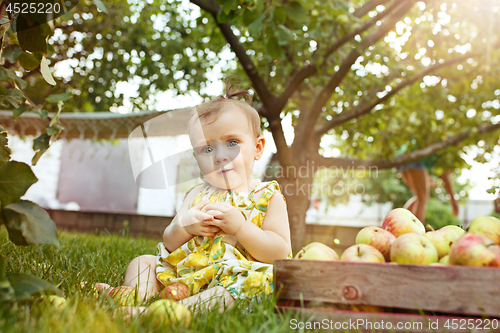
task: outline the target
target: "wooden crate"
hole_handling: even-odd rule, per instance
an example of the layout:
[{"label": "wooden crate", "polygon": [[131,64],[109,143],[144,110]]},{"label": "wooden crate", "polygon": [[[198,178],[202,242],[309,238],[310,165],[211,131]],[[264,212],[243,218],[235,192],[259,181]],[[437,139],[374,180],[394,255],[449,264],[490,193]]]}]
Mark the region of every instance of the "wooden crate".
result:
[{"label": "wooden crate", "polygon": [[[500,332],[500,268],[485,267],[442,266],[360,263],[293,259],[274,261],[274,280],[275,292],[278,296],[277,311],[293,311],[297,318],[309,318],[309,324],[331,322],[323,328],[339,328],[339,323],[344,325],[339,331],[353,328],[352,322],[362,323],[372,322],[371,329],[365,325],[357,325],[357,331],[380,332],[443,332]],[[367,312],[343,310],[353,305],[382,307],[385,312]],[[311,305],[320,302],[331,305],[330,309],[307,308]],[[396,326],[399,322],[407,326],[399,330]],[[386,323],[385,327],[380,326],[382,321]],[[392,329],[387,329],[389,321]],[[406,323],[422,323],[421,325]],[[372,325],[378,323],[378,328]]]}]

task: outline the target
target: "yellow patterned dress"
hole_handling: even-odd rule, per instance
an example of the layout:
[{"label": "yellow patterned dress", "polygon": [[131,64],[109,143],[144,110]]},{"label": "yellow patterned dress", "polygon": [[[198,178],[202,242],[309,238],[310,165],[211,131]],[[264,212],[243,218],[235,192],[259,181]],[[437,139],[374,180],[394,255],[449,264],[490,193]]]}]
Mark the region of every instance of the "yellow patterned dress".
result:
[{"label": "yellow patterned dress", "polygon": [[[195,236],[172,253],[168,252],[163,243],[158,244],[156,269],[157,279],[165,286],[174,283],[182,283],[190,288],[191,296],[214,286],[222,286],[227,289],[234,298],[247,299],[252,298],[256,295],[270,295],[273,291],[273,265],[256,261],[237,241],[235,237],[225,234],[221,231],[212,237]],[[238,192],[223,190],[206,183],[190,204],[190,208],[203,200],[209,199],[210,203],[221,202],[226,202],[239,209],[245,217],[261,228],[266,213],[270,198],[277,191],[282,195],[277,181],[259,183],[250,193]],[[254,199],[254,193],[264,189],[257,203]],[[288,258],[292,258],[291,248]]]}]

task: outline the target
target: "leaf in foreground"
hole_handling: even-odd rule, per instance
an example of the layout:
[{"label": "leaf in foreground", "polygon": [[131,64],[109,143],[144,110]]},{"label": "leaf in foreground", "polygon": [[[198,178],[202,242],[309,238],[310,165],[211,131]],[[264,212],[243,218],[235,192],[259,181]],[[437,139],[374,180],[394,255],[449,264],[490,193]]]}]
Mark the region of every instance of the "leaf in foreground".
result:
[{"label": "leaf in foreground", "polygon": [[50,283],[40,278],[28,274],[20,273],[15,273],[7,276],[7,278],[11,284],[13,288],[15,295],[15,301],[25,301],[44,294],[48,295],[51,294],[55,294],[59,296],[63,296],[63,292],[61,290]]},{"label": "leaf in foreground", "polygon": [[25,200],[24,200],[5,206],[0,212],[8,231],[10,240],[17,245],[46,244],[53,244],[59,246],[56,225],[45,210],[33,202]]},{"label": "leaf in foreground", "polygon": [[0,161],[0,203],[2,207],[15,202],[19,201],[20,197],[25,194],[28,188],[38,180],[29,166],[25,163],[14,161]]}]

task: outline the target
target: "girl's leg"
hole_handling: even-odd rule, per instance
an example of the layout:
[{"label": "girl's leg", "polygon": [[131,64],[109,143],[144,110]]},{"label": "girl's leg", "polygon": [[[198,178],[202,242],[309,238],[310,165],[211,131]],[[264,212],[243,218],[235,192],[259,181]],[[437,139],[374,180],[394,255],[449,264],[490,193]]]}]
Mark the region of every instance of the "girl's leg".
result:
[{"label": "girl's leg", "polygon": [[408,183],[412,183],[410,188],[414,193],[417,199],[414,214],[421,222],[425,224],[425,218],[426,206],[429,199],[430,193],[429,178],[427,169],[408,169],[406,176]]},{"label": "girl's leg", "polygon": [[[416,193],[415,192],[411,178],[411,175],[409,174],[409,170],[406,170],[401,172],[401,174],[403,182],[412,193]],[[408,200],[404,205],[403,208],[410,210],[413,214],[416,214],[416,209],[418,205],[418,200],[417,196],[414,196]]]},{"label": "girl's leg", "polygon": [[235,302],[233,298],[229,292],[225,288],[221,286],[216,286],[200,293],[179,301],[180,303],[189,308],[191,305],[195,305],[193,315],[196,315],[199,310],[210,309],[215,306],[219,306],[219,313],[222,313],[224,310],[233,306]]},{"label": "girl's leg", "polygon": [[125,274],[124,285],[133,287],[137,287],[139,294],[143,300],[149,299],[150,298],[163,289],[163,285],[156,279],[156,257],[152,255],[143,255],[132,260],[128,266]]}]

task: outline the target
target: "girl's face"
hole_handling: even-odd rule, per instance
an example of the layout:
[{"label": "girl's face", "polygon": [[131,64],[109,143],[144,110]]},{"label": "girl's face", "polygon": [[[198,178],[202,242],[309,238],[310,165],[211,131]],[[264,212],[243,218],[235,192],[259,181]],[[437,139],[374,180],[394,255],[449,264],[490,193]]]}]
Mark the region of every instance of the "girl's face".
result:
[{"label": "girl's face", "polygon": [[252,173],[254,160],[258,160],[262,155],[265,143],[265,139],[261,136],[255,138],[247,118],[240,110],[228,110],[219,115],[218,119],[208,124],[200,124],[200,121],[195,122],[190,132],[191,141],[194,148],[194,155],[200,168],[202,174],[207,182],[216,187],[236,191],[249,191],[253,181]]}]

